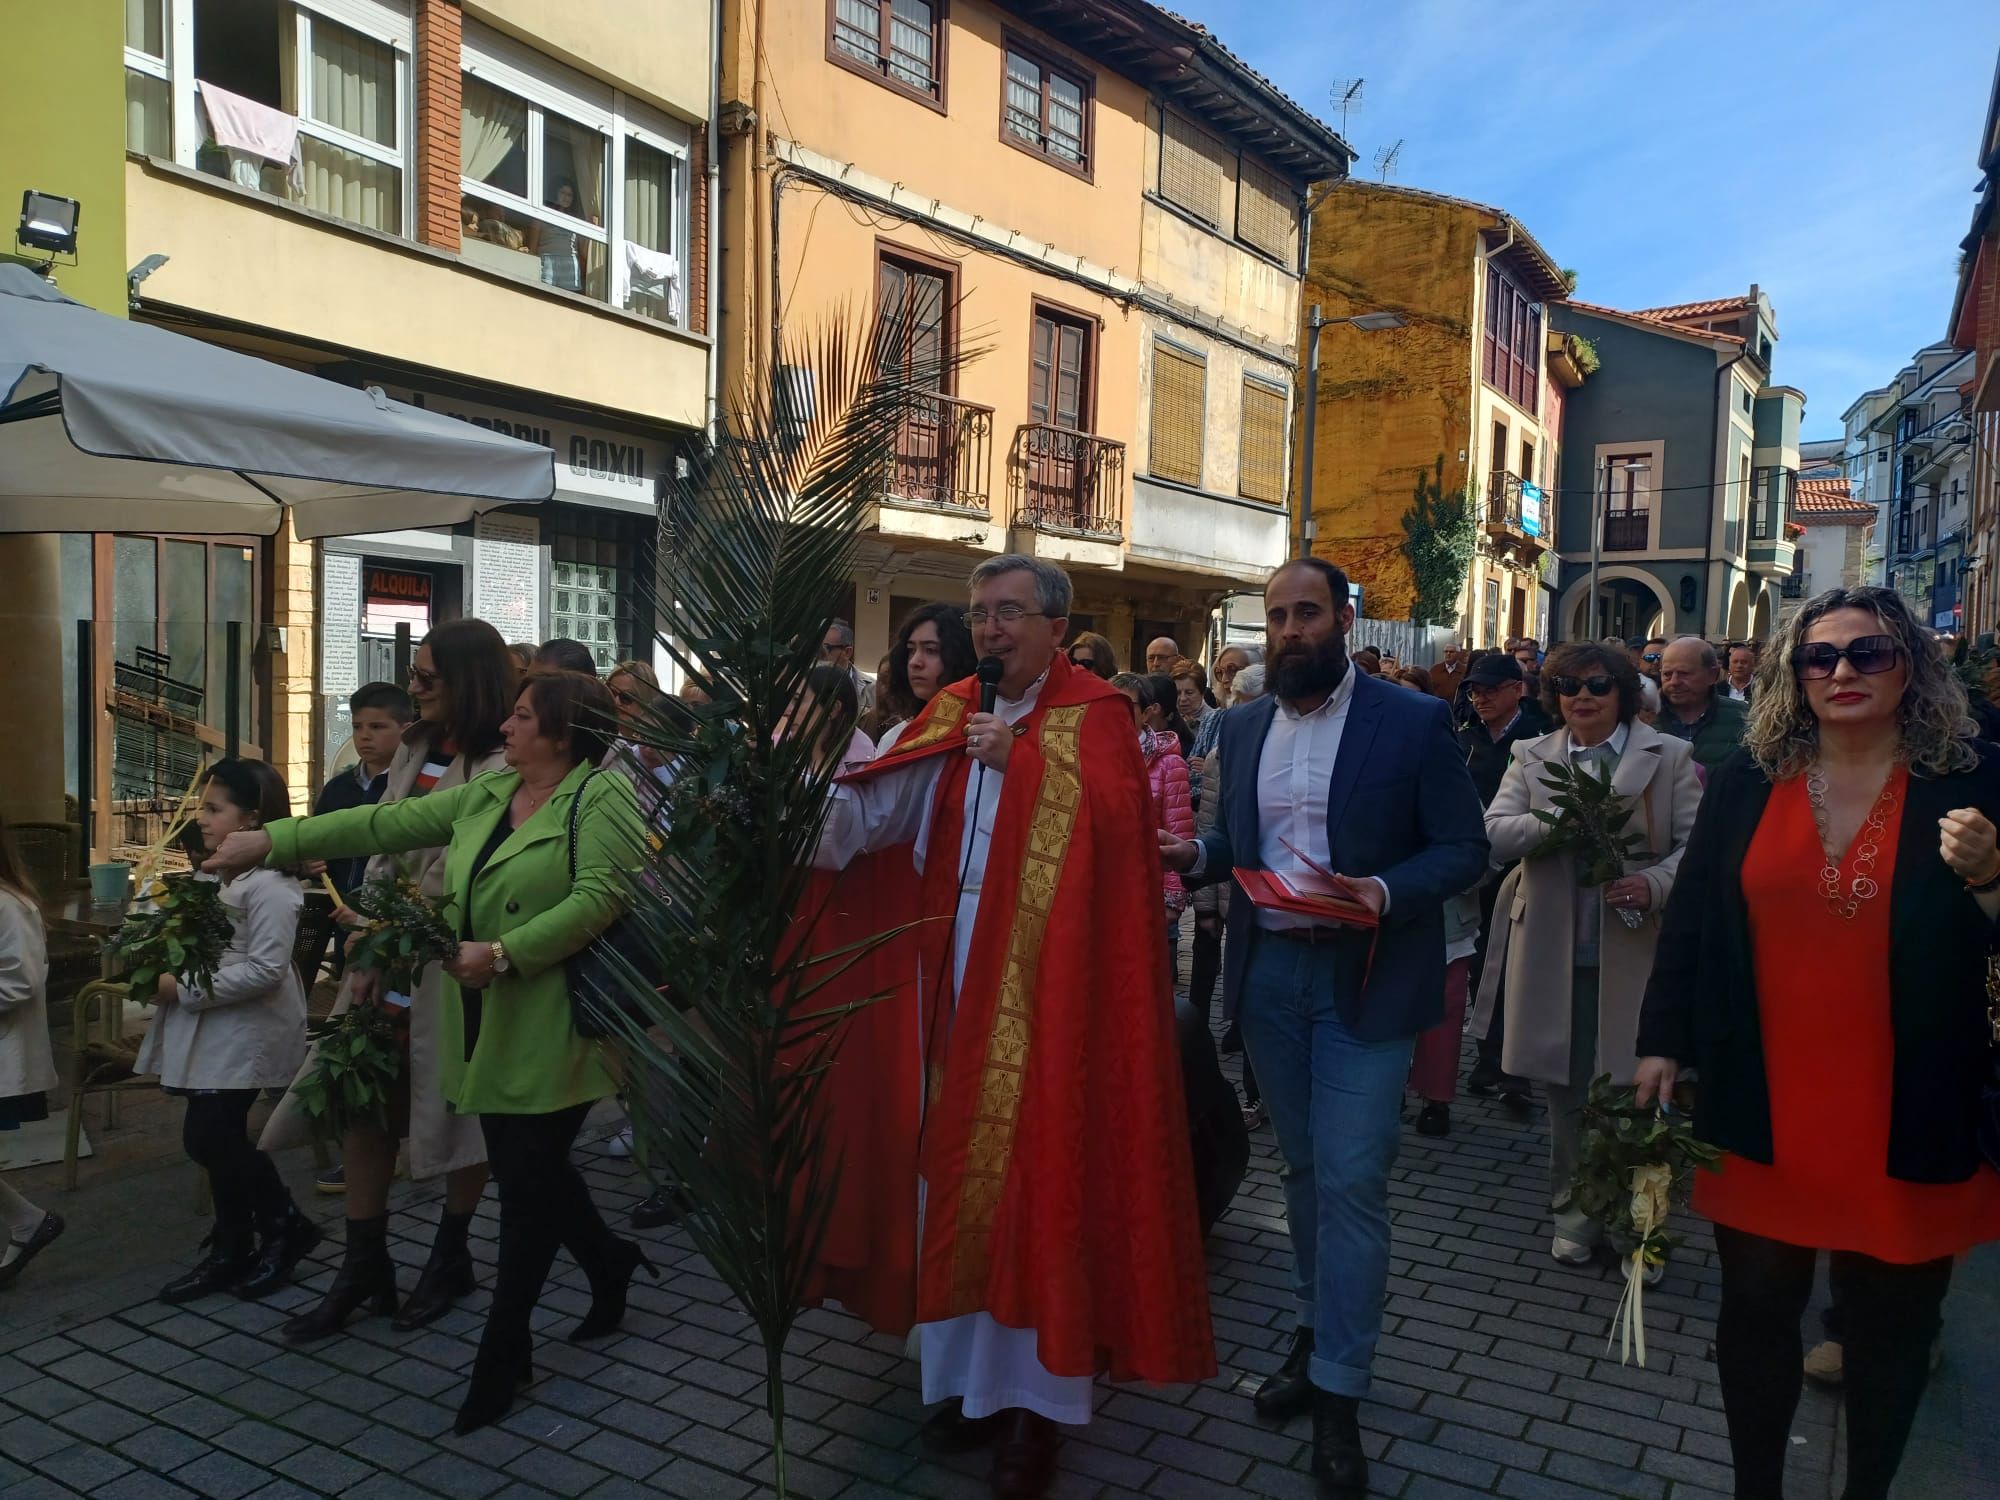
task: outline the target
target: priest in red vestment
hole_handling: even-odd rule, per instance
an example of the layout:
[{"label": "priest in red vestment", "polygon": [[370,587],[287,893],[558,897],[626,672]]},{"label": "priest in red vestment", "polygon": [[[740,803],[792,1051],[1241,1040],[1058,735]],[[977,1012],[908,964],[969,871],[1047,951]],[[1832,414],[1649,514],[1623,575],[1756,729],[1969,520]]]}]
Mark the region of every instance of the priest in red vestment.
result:
[{"label": "priest in red vestment", "polygon": [[1060,567],[1009,554],[983,562],[972,574],[969,620],[978,652],[1002,665],[994,713],[979,712],[979,682],[970,678],[941,690],[892,750],[836,790],[818,863],[837,869],[865,852],[912,860],[911,909],[874,912],[879,929],[919,921],[914,948],[923,1079],[900,1080],[846,1046],[834,1071],[883,1089],[922,1088],[918,1140],[844,1167],[845,1173],[901,1173],[921,1204],[915,1311],[925,1400],[944,1404],[924,1428],[927,1445],[951,1450],[994,1444],[993,1492],[1004,1499],[1042,1494],[1053,1475],[1057,1425],[1089,1421],[1093,1377],[1181,1384],[1213,1375],[1215,1358],[1166,953],[1157,939],[1163,882],[1150,795],[1127,699],[1060,655],[1073,591]]}]

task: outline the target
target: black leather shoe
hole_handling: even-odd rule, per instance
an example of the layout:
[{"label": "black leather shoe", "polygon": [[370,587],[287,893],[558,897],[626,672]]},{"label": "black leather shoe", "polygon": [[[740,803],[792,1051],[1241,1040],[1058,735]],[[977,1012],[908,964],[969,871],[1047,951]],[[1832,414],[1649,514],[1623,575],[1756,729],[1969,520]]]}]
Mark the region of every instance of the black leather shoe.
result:
[{"label": "black leather shoe", "polygon": [[285,1323],[281,1334],[287,1343],[302,1344],[330,1337],[342,1330],[350,1314],[365,1306],[378,1315],[391,1315],[396,1309],[395,1267],[386,1247],[387,1215],[365,1220],[347,1220],[347,1252],[332,1284],[319,1305]]},{"label": "black leather shoe", "polygon": [[676,1187],[654,1189],[631,1213],[630,1222],[633,1227],[644,1230],[670,1226],[678,1222],[691,1206],[691,1201],[683,1188]]},{"label": "black leather shoe", "polygon": [[586,1315],[568,1337],[568,1342],[579,1343],[603,1337],[617,1330],[625,1313],[631,1280],[639,1270],[644,1270],[650,1278],[657,1279],[658,1271],[642,1249],[635,1242],[619,1239],[614,1257],[601,1273],[604,1278],[601,1283],[596,1275],[592,1277],[592,1304]]},{"label": "black leather shoe", "polygon": [[1321,1500],[1364,1500],[1368,1484],[1368,1467],[1361,1443],[1358,1422],[1358,1400],[1314,1389],[1310,1396],[1313,1418],[1313,1438],[1310,1467]]},{"label": "black leather shoe", "polygon": [[1045,1494],[1055,1475],[1058,1443],[1056,1424],[1032,1411],[1015,1407],[994,1415],[1000,1425],[990,1485],[996,1500],[1037,1500]]},{"label": "black leather shoe", "polygon": [[396,1330],[407,1331],[426,1326],[437,1319],[476,1288],[476,1277],[472,1260],[467,1251],[442,1256],[434,1255],[426,1263],[410,1296],[396,1313],[392,1325]]},{"label": "black leather shoe", "polygon": [[260,1226],[260,1241],[254,1268],[232,1288],[239,1298],[257,1301],[290,1282],[293,1269],[322,1239],[322,1233],[316,1224],[301,1213],[288,1199],[282,1212],[275,1220]]},{"label": "black leather shoe", "polygon": [[1429,1137],[1444,1137],[1449,1135],[1451,1126],[1450,1108],[1447,1104],[1436,1102],[1427,1102],[1420,1108],[1415,1127],[1419,1134]]},{"label": "black leather shoe", "polygon": [[0,1268],[0,1289],[10,1285],[39,1253],[64,1232],[66,1222],[54,1212],[45,1212],[41,1222],[26,1241],[19,1244],[17,1257]]},{"label": "black leather shoe", "polygon": [[1255,1393],[1253,1403],[1258,1415],[1268,1420],[1282,1422],[1308,1410],[1314,1392],[1307,1373],[1314,1346],[1314,1331],[1306,1325],[1295,1329],[1290,1348],[1281,1367],[1265,1380]]},{"label": "black leather shoe", "polygon": [[160,1301],[176,1305],[234,1287],[253,1271],[258,1264],[253,1233],[246,1229],[225,1229],[218,1225],[203,1243],[208,1252],[202,1261],[163,1288],[158,1295]]},{"label": "black leather shoe", "polygon": [[1001,1413],[973,1420],[964,1416],[962,1402],[956,1398],[947,1401],[922,1424],[919,1436],[923,1447],[931,1453],[945,1455],[973,1451],[990,1443],[998,1435]]}]

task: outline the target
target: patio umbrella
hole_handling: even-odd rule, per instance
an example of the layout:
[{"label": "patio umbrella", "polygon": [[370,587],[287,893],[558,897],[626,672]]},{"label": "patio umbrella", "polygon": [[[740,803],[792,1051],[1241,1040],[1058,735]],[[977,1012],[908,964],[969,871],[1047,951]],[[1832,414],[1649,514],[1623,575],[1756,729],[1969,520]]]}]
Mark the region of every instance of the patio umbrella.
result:
[{"label": "patio umbrella", "polygon": [[67,297],[24,267],[0,264],[0,532],[165,531],[206,534],[275,534],[288,508],[301,539],[455,523],[494,506],[545,501],[554,491],[554,455],[549,449],[153,326],[108,316]]}]

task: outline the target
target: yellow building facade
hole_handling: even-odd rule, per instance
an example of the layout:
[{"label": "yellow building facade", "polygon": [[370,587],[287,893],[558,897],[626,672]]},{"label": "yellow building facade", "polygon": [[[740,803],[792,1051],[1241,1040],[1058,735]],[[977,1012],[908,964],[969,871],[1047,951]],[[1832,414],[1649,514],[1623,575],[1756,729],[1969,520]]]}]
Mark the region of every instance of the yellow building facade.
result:
[{"label": "yellow building facade", "polygon": [[1017,549],[1064,563],[1077,583],[1076,628],[1105,632],[1128,663],[1146,636],[1170,633],[1198,653],[1218,599],[1260,581],[1285,554],[1286,437],[1295,375],[1302,194],[1308,178],[1346,169],[1339,140],[1196,30],[1148,4],[900,0],[730,0],[724,7],[722,238],[723,388],[769,379],[787,331],[869,307],[909,322],[965,356],[899,439],[893,471],[869,523],[851,597],[832,604],[856,625],[858,666],[872,671],[909,608],[936,599],[963,599],[966,575],[981,557]]},{"label": "yellow building facade", "polygon": [[1304,298],[1330,321],[1379,310],[1397,313],[1405,326],[1372,333],[1337,324],[1323,330],[1312,495],[1316,552],[1341,565],[1361,588],[1369,618],[1407,621],[1416,598],[1403,525],[1420,479],[1440,472],[1443,492],[1463,490],[1474,500],[1479,540],[1451,626],[1469,647],[1496,645],[1513,635],[1545,636],[1551,590],[1544,576],[1555,545],[1555,495],[1564,393],[1584,378],[1573,349],[1548,330],[1547,305],[1568,296],[1568,277],[1517,220],[1500,210],[1452,197],[1350,180],[1315,194]]}]

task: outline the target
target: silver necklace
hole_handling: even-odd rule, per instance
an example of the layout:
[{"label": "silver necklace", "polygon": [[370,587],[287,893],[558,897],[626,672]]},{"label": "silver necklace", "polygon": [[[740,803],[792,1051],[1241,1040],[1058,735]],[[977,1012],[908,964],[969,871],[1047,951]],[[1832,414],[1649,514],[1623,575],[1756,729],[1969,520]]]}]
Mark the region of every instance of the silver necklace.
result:
[{"label": "silver necklace", "polygon": [[1895,805],[1895,786],[1893,770],[1856,836],[1853,871],[1845,893],[1842,889],[1838,852],[1830,847],[1829,821],[1825,806],[1826,776],[1816,765],[1806,776],[1806,787],[1822,854],[1818,888],[1832,914],[1851,922],[1862,903],[1871,899],[1880,891],[1874,872],[1888,817]]}]

